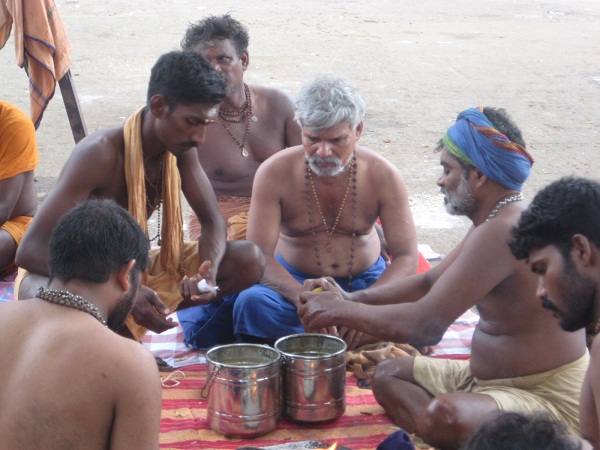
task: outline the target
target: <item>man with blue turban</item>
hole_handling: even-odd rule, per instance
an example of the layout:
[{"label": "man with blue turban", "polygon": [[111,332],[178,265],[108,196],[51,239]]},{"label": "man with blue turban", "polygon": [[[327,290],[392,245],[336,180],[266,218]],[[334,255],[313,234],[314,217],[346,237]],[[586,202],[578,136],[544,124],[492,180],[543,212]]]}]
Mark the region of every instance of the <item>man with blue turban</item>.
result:
[{"label": "man with blue turban", "polygon": [[452,449],[459,448],[488,415],[499,411],[512,411],[525,414],[544,413],[565,424],[572,434],[579,435],[578,400],[589,358],[583,329],[573,333],[562,330],[548,311],[544,310],[536,296],[537,278],[524,262],[515,259],[507,243],[522,211],[527,208],[520,190],[530,171],[533,161],[527,151],[520,131],[502,108],[471,108],[461,113],[440,142],[442,173],[437,181],[449,213],[468,216],[473,225],[461,243],[439,264],[427,272],[396,280],[391,283],[348,294],[343,293],[330,281],[325,278],[304,284],[307,291],[321,285],[326,292],[302,294],[299,314],[305,327],[313,331],[334,324],[351,328],[394,342],[426,342],[441,333],[469,308],[477,307],[481,318],[473,335],[470,361],[407,356],[386,360],[378,365],[373,384],[373,394],[397,425],[410,433],[415,433],[436,448]]}]

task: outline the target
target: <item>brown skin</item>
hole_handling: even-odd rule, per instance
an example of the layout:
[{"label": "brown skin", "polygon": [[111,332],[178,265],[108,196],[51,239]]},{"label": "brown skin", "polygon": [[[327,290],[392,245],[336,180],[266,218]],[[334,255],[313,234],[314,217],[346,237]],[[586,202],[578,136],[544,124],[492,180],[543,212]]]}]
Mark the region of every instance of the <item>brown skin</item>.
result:
[{"label": "brown skin", "polygon": [[[236,277],[236,259],[246,257],[245,253],[252,252],[251,247],[226,243],[225,223],[219,213],[215,197],[207,177],[198,161],[195,147],[204,142],[207,128],[216,117],[216,108],[212,105],[201,104],[191,105],[178,105],[171,113],[164,98],[159,94],[151,98],[143,117],[142,136],[144,167],[149,179],[154,180],[158,178],[159,163],[164,151],[171,151],[177,158],[183,193],[189,204],[201,221],[203,231],[198,243],[201,265],[198,276],[191,279],[185,279],[181,291],[189,293],[190,299],[197,303],[207,303],[216,299],[216,293],[198,295],[195,285],[198,278],[206,278],[210,284],[217,285],[222,279],[228,285],[219,292],[223,295],[239,290],[252,283]],[[47,262],[50,234],[55,224],[72,206],[89,198],[110,198],[127,209],[127,192],[124,169],[124,149],[123,126],[98,131],[87,137],[77,145],[62,170],[56,185],[44,202],[24,238],[17,254],[17,264],[32,273],[23,280],[18,298],[33,297],[39,286],[47,282],[48,269]],[[160,300],[154,291],[142,285],[132,314],[136,322],[156,332],[161,332],[176,325],[172,320],[165,317],[172,312]],[[155,194],[148,185],[146,194],[149,199],[155,199]],[[151,204],[147,211],[149,218],[157,206]]]},{"label": "brown skin", "polygon": [[[36,449],[52,449],[79,448],[94,449],[159,448],[159,428],[161,405],[161,387],[156,363],[150,353],[139,343],[120,337],[87,313],[36,299],[23,302],[11,302],[0,305],[0,375],[3,381],[0,387],[0,438],[3,448]],[[65,289],[82,296],[97,306],[105,318],[128,296],[132,287],[129,281],[132,264],[128,264],[106,282],[99,285],[91,285],[75,280],[64,284],[55,279],[50,287],[54,289]],[[133,381],[136,388],[130,389]]]},{"label": "brown skin", "polygon": [[[549,299],[558,311],[553,314],[560,319],[563,313],[569,311],[571,301],[582,302],[592,302],[593,316],[580,318],[597,324],[600,319],[600,305],[598,301],[598,287],[600,280],[600,250],[585,236],[577,234],[572,237],[573,245],[570,256],[579,275],[594,281],[595,290],[587,293],[588,297],[580,294],[573,298],[565,298],[564,292],[569,292],[570,286],[565,286],[564,268],[565,258],[556,246],[549,246],[531,251],[528,260],[531,269],[538,277],[537,297],[541,301]],[[590,355],[590,363],[584,380],[580,398],[580,422],[582,434],[596,449],[600,448],[600,344],[597,339],[593,340]]]},{"label": "brown skin", "polygon": [[[34,172],[31,170],[0,181],[0,226],[9,220],[19,216],[33,216],[37,209],[38,202],[34,182]],[[12,236],[6,230],[0,230],[0,269],[12,263],[15,257],[17,246]],[[33,123],[27,117],[23,116],[22,126],[25,132],[29,132],[24,128],[29,128],[33,129]]]},{"label": "brown skin", "polygon": [[[261,86],[250,86],[253,112],[259,121],[250,123],[249,136],[245,148],[249,153],[249,157],[242,157],[240,148],[219,120],[207,131],[205,144],[197,146],[199,159],[217,195],[251,196],[254,177],[259,165],[272,155],[282,149],[301,144],[300,128],[294,121],[293,105],[289,97],[281,91]],[[215,40],[200,44],[194,49],[207,58],[219,72],[226,76],[229,82],[227,97],[219,106],[224,109],[240,108],[245,100],[243,73],[248,68],[249,58],[247,51],[238,55],[231,39]],[[226,122],[227,126],[241,143],[246,130],[246,121],[238,123]]]},{"label": "brown skin", "polygon": [[[34,182],[34,171],[29,171],[0,181],[0,226],[10,219],[20,216],[33,216],[37,208],[37,197]],[[12,236],[6,230],[0,230],[0,269],[12,263],[15,257],[17,246]]]},{"label": "brown skin", "polygon": [[[248,238],[260,247],[267,262],[265,272],[260,282],[280,293],[295,306],[300,305],[301,285],[274,259],[277,252],[290,264],[300,271],[315,276],[321,275],[316,262],[306,198],[305,160],[315,155],[323,157],[334,156],[346,163],[354,150],[357,158],[357,213],[355,227],[354,273],[358,274],[372,266],[380,255],[380,241],[374,225],[379,216],[387,232],[386,237],[393,256],[393,261],[374,285],[378,286],[415,273],[417,263],[416,234],[408,202],[406,186],[399,172],[385,159],[373,151],[356,145],[363,129],[362,122],[355,131],[345,121],[319,133],[303,128],[303,145],[291,148],[272,157],[259,168],[254,185],[248,225]],[[323,248],[328,237],[314,199],[312,217],[319,245],[322,268],[326,275],[334,277],[348,277],[353,224],[352,210],[353,200],[352,186],[331,242],[334,251],[328,252]],[[348,185],[349,169],[336,176],[330,177],[313,175],[315,188],[329,228],[333,226]],[[339,332],[351,346],[356,346],[360,338],[346,328]],[[329,323],[326,327],[335,327],[338,323]]]},{"label": "brown skin", "polygon": [[[506,204],[490,222],[484,222],[498,201],[516,192],[497,184],[475,169],[471,171],[467,181],[476,200],[477,208],[469,217],[474,224],[461,243],[438,265],[427,272],[409,277],[396,279],[384,285],[345,295],[331,283],[324,279],[305,283],[306,290],[321,285],[327,292],[319,294],[302,293],[299,314],[308,330],[339,324],[395,342],[424,342],[439,335],[470,307],[477,306],[481,318],[473,335],[470,365],[474,376],[483,380],[523,376],[546,371],[574,361],[586,353],[584,332],[568,333],[559,328],[551,314],[541,308],[535,294],[536,278],[530,272],[525,262],[515,260],[506,244],[525,204],[521,202]],[[403,357],[383,362],[378,366],[373,386],[376,398],[397,425],[424,438],[428,443],[441,448],[458,448],[465,439],[483,420],[486,414],[497,409],[495,401],[488,396],[480,394],[456,393],[441,395],[435,398],[416,384],[412,375],[413,357]],[[448,192],[453,192],[459,185],[462,169],[458,163],[444,148],[440,157],[444,171],[437,184]]]}]

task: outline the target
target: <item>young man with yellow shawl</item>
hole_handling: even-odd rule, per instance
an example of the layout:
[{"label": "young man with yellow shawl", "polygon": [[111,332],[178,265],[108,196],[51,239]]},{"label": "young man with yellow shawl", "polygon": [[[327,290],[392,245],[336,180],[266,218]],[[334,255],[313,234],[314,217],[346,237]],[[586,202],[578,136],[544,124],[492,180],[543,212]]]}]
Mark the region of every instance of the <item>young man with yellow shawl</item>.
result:
[{"label": "young man with yellow shawl", "polygon": [[6,102],[0,100],[0,279],[10,275],[17,271],[14,261],[17,248],[37,208],[37,197],[34,182],[34,170],[39,162],[39,158],[34,125],[30,118],[17,107]]},{"label": "young man with yellow shawl", "polygon": [[[184,300],[198,304],[216,301],[219,296],[234,293],[253,283],[262,274],[264,263],[260,251],[250,242],[227,243],[224,219],[220,216],[213,190],[198,160],[195,147],[204,143],[207,127],[215,121],[219,102],[226,96],[226,81],[201,54],[190,52],[170,52],[160,57],[151,72],[146,105],[131,116],[123,126],[98,131],[85,138],[77,145],[63,168],[57,184],[45,201],[24,240],[16,258],[21,271],[14,288],[19,298],[33,297],[39,287],[47,283],[48,268],[47,259],[50,233],[60,218],[75,205],[89,198],[110,198],[129,210],[147,234],[147,219],[155,210],[160,227],[151,241],[161,246],[151,251],[150,267],[141,287],[132,314],[125,323],[131,335],[138,340],[148,329],[161,332],[175,325],[167,316]],[[190,206],[201,220],[203,232],[198,241],[184,243],[180,194],[182,190]],[[210,285],[221,289],[200,293],[196,283],[203,278]]]},{"label": "young man with yellow shawl", "polygon": [[551,314],[542,309],[535,293],[537,280],[525,263],[514,258],[507,243],[525,205],[520,190],[529,173],[533,160],[527,152],[520,132],[503,110],[491,108],[471,108],[461,113],[441,141],[441,163],[443,171],[437,182],[444,196],[448,212],[467,216],[474,224],[463,240],[439,265],[427,272],[346,295],[330,281],[323,279],[305,283],[306,290],[322,285],[326,293],[303,293],[298,311],[307,329],[318,329],[335,324],[352,328],[395,342],[427,341],[442,332],[467,309],[476,306],[481,317],[473,336],[470,362],[420,357],[402,357],[381,362],[375,374],[373,391],[376,398],[397,425],[419,436],[437,448],[457,449],[483,421],[488,413],[502,410],[526,413],[545,413],[566,424],[572,433],[579,434],[578,400],[589,358],[585,343],[584,331],[569,333],[559,328]]}]

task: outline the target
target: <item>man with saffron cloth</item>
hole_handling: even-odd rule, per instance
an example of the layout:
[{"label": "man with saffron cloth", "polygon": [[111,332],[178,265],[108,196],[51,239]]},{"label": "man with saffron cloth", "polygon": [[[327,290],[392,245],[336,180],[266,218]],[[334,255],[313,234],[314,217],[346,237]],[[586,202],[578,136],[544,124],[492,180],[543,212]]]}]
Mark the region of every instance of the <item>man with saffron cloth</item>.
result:
[{"label": "man with saffron cloth", "polygon": [[[31,274],[19,270],[22,280],[18,289],[18,298],[33,297],[39,286],[47,284],[48,271],[47,258],[50,232],[61,217],[76,204],[90,198],[110,198],[129,210],[147,234],[147,219],[157,210],[158,232],[149,241],[159,245],[159,249],[152,250],[148,273],[139,292],[132,314],[126,322],[129,333],[138,340],[148,329],[161,332],[175,325],[167,316],[184,300],[197,304],[215,301],[219,296],[234,293],[254,283],[264,270],[264,260],[257,247],[249,242],[226,243],[225,222],[219,213],[214,193],[197,157],[195,147],[204,143],[207,128],[216,120],[217,104],[225,98],[227,82],[202,55],[192,52],[170,52],[160,57],[151,72],[146,105],[128,118],[123,126],[98,131],[83,139],[75,148],[65,165],[57,182],[30,227],[17,254],[17,264]],[[204,230],[198,241],[184,243],[180,194],[181,190],[200,219]],[[197,283],[204,278],[209,292],[200,293]]]},{"label": "man with saffron cloth", "polygon": [[38,201],[34,184],[34,170],[39,162],[39,158],[34,125],[30,118],[16,106],[4,101],[0,101],[0,279],[12,274],[18,270],[14,260],[18,246],[37,208]]},{"label": "man with saffron cloth", "polygon": [[[325,276],[334,277],[344,289],[354,291],[374,285],[385,285],[396,279],[415,273],[417,266],[417,250],[416,233],[409,205],[406,186],[399,172],[389,161],[370,149],[357,145],[362,133],[365,104],[355,87],[344,79],[323,77],[302,88],[295,103],[295,117],[302,129],[302,144],[275,154],[259,167],[255,178],[249,215],[248,238],[259,246],[267,261],[265,272],[259,283],[226,300],[220,305],[214,304],[187,309],[180,317],[187,343],[200,348],[214,345],[218,331],[221,342],[236,339],[240,341],[271,343],[283,336],[304,332],[296,311],[304,279]],[[380,255],[381,244],[374,226],[380,216],[393,257],[388,267]],[[353,347],[369,339],[346,328],[335,330],[331,327],[330,332],[339,334]]]},{"label": "man with saffron cloth", "polygon": [[526,150],[520,131],[501,108],[471,108],[461,113],[440,142],[442,174],[438,179],[448,213],[468,216],[473,225],[461,243],[438,265],[427,272],[349,294],[344,293],[330,280],[324,279],[306,282],[305,289],[323,286],[325,293],[302,293],[299,313],[307,329],[319,329],[333,325],[344,326],[396,342],[410,342],[430,339],[444,330],[469,308],[476,306],[481,316],[473,336],[470,362],[420,357],[404,357],[383,361],[377,368],[373,384],[374,396],[398,426],[425,439],[432,446],[447,449],[458,448],[483,421],[488,413],[500,410],[519,412],[527,414],[541,412],[566,423],[572,433],[579,434],[578,397],[589,358],[585,343],[584,330],[569,334],[557,326],[552,315],[542,309],[535,293],[537,279],[524,262],[514,258],[507,243],[522,211],[526,208],[520,190],[529,173],[533,160]]}]

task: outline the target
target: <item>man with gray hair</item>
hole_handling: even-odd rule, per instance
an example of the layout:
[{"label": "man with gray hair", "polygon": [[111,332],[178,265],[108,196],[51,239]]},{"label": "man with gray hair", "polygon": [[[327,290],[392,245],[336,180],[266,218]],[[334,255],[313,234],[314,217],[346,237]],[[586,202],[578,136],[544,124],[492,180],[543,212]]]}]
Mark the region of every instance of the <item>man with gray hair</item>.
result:
[{"label": "man with gray hair", "polygon": [[[347,292],[364,289],[374,284],[382,285],[395,278],[414,274],[417,267],[417,249],[416,232],[409,206],[406,186],[397,168],[379,154],[356,144],[362,134],[365,104],[355,87],[346,79],[322,77],[302,88],[295,103],[295,118],[302,129],[302,144],[275,154],[262,164],[256,173],[250,209],[247,238],[259,246],[267,261],[265,272],[259,283],[217,304],[206,305],[188,310],[189,320],[180,319],[184,328],[186,344],[202,348],[229,340],[270,343],[283,336],[305,332],[296,311],[304,279],[325,276],[333,277]],[[340,335],[351,348],[368,341],[368,337],[348,329],[331,327],[328,331]],[[381,246],[375,226],[378,216],[382,223],[393,259],[388,267],[380,255]]]}]

